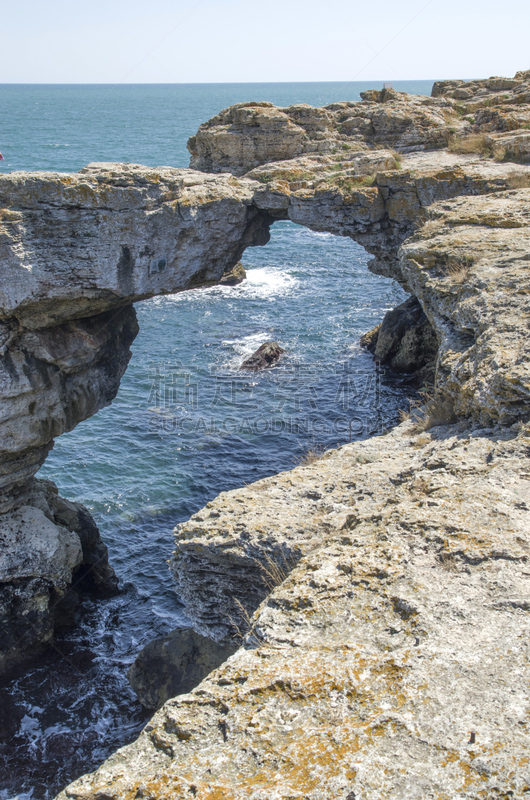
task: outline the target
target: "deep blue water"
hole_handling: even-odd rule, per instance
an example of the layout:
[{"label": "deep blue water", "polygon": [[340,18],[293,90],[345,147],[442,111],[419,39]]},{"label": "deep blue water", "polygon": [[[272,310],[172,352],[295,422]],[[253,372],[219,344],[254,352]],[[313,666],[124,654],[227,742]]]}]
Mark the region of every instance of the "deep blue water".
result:
[{"label": "deep blue water", "polygon": [[[281,222],[273,225],[271,242],[265,247],[248,249],[242,259],[249,276],[239,287],[202,289],[137,304],[141,332],[133,346],[133,357],[114,404],[59,439],[40,474],[57,482],[62,495],[87,505],[98,523],[125,592],[116,599],[85,603],[79,628],[64,636],[58,653],[8,687],[25,712],[20,735],[7,744],[0,742],[0,798],[47,798],[79,774],[91,770],[116,748],[135,736],[146,717],[126,682],[126,671],[139,649],[149,640],[187,622],[174,590],[166,563],[172,551],[172,528],[220,492],[294,466],[308,448],[322,449],[376,433],[394,424],[408,400],[397,379],[378,369],[358,344],[360,335],[378,323],[386,311],[405,299],[396,283],[367,272],[365,251],[352,241]],[[31,169],[77,170],[90,161],[110,160],[187,167],[186,141],[199,124],[227,105],[249,99],[266,99],[282,105],[305,101],[316,105],[358,97],[358,92],[375,84],[312,84],[84,86],[0,86],[0,170]],[[240,362],[264,341],[277,339],[287,352],[277,368],[261,374],[239,372]],[[419,82],[395,87],[428,94],[432,84]]]}]

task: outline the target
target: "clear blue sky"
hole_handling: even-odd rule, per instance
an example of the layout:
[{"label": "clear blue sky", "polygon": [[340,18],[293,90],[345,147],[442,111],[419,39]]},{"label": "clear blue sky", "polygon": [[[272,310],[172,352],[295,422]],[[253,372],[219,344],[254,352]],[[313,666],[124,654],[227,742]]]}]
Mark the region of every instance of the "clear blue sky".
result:
[{"label": "clear blue sky", "polygon": [[72,0],[3,0],[1,7],[2,44],[0,50],[0,83],[119,83],[301,81],[393,80],[512,75],[519,69],[530,69],[530,5],[527,0],[500,2],[489,0],[379,0],[375,2],[352,0],[119,0],[94,0],[82,3]]}]

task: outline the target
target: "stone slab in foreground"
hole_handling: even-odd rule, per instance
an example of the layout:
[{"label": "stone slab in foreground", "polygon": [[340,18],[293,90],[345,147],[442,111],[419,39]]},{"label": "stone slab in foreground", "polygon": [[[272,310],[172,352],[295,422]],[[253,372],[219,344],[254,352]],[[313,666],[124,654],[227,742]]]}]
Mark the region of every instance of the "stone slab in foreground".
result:
[{"label": "stone slab in foreground", "polygon": [[[460,424],[418,433],[409,421],[390,434],[363,443],[347,445],[312,464],[221,496],[208,507],[211,542],[218,541],[231,508],[244,504],[255,511],[239,526],[239,542],[234,536],[231,551],[244,553],[247,541],[261,527],[285,537],[285,520],[305,526],[310,502],[319,537],[282,585],[278,586],[256,612],[243,647],[190,694],[173,699],[150,721],[138,741],[115,754],[94,775],[81,778],[60,795],[61,800],[109,800],[129,798],[287,798],[380,800],[525,798],[530,787],[530,704],[528,694],[530,674],[530,426],[465,431]],[[269,491],[277,497],[269,506],[266,499]]]}]

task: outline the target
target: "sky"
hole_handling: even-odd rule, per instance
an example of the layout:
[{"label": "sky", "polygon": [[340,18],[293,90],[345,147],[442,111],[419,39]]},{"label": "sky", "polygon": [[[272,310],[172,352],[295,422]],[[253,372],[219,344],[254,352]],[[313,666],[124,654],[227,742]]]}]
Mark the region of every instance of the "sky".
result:
[{"label": "sky", "polygon": [[491,0],[377,0],[265,0],[93,0],[89,3],[69,0],[0,0],[1,22],[0,83],[159,83],[395,80],[488,77],[492,75],[512,76],[517,70],[530,69],[530,49],[528,45],[530,6],[527,0],[499,2]]}]

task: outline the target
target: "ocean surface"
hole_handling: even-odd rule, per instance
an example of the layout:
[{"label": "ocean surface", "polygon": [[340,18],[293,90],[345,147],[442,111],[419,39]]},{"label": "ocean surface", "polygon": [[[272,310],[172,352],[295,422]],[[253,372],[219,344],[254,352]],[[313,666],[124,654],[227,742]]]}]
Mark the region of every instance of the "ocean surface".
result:
[{"label": "ocean surface", "polygon": [[[402,290],[393,281],[368,273],[366,252],[352,241],[281,222],[274,224],[268,246],[248,249],[242,258],[248,277],[239,287],[201,289],[136,304],[141,331],[132,348],[134,354],[115,403],[58,440],[39,476],[55,480],[63,496],[86,505],[97,520],[123,591],[116,599],[83,602],[77,628],[60,635],[57,647],[33,669],[5,687],[24,712],[19,733],[8,741],[0,739],[0,800],[50,799],[73,778],[93,769],[113,751],[134,738],[148,718],[127,684],[126,672],[139,650],[150,640],[189,623],[174,588],[166,561],[171,556],[173,528],[219,493],[295,466],[309,449],[318,451],[384,431],[396,423],[410,396],[397,377],[376,366],[358,344],[360,335],[375,326],[387,311],[406,299]],[[190,163],[185,143],[201,123],[226,106],[246,100],[269,100],[277,104],[308,103],[315,105],[358,99],[360,90],[382,87],[376,83],[308,83],[304,84],[126,85],[115,86],[0,85],[0,173],[22,170],[75,171],[91,161],[116,161],[185,167]],[[244,359],[267,340],[277,340],[287,352],[277,367],[259,375],[238,370]],[[394,83],[395,88],[429,95],[430,81]]]}]

